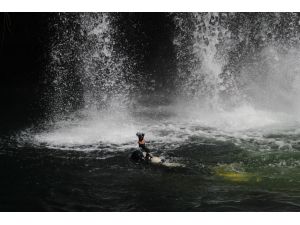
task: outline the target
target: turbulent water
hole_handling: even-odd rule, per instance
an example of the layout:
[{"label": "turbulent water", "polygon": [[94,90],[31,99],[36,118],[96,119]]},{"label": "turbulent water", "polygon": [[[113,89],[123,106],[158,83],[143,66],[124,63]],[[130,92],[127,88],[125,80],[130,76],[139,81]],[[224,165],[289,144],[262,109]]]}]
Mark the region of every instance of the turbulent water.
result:
[{"label": "turbulent water", "polygon": [[[136,68],[136,63],[126,55],[126,50],[118,48],[119,29],[116,15],[104,13],[94,14],[60,15],[53,26],[61,27],[53,38],[52,59],[49,67],[55,95],[48,93],[50,115],[44,124],[19,131],[14,135],[3,137],[1,143],[0,160],[3,168],[0,173],[2,183],[1,210],[45,211],[298,211],[300,207],[300,141],[299,96],[300,92],[299,15],[291,13],[244,14],[240,13],[188,13],[170,14],[175,25],[173,45],[176,53],[176,74],[172,77],[174,89],[167,102],[158,101],[164,94],[155,95],[157,78],[142,77]],[[129,160],[130,153],[137,148],[136,131],[146,132],[146,142],[152,153],[166,161],[165,165],[136,164]],[[147,102],[142,99],[154,98],[153,102]]]}]

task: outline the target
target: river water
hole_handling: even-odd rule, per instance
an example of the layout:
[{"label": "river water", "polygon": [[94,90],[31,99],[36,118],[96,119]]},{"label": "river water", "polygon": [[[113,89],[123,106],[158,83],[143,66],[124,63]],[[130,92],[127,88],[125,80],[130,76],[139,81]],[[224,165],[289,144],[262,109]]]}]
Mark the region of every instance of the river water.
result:
[{"label": "river water", "polygon": [[[113,116],[109,115],[105,120],[99,120],[93,115],[88,119],[69,122],[64,121],[55,125],[46,132],[28,130],[20,132],[13,137],[3,137],[1,141],[1,206],[1,211],[298,211],[300,202],[300,169],[300,159],[299,124],[294,122],[290,124],[270,120],[264,121],[261,114],[247,114],[244,124],[263,124],[259,127],[238,128],[225,116],[220,121],[215,120],[219,127],[203,123],[199,120],[179,119],[164,107],[150,115],[135,115],[135,120]],[[168,163],[164,165],[136,164],[129,159],[130,155],[137,147],[135,130],[143,130],[146,134],[146,141],[153,155],[161,157]]]}]

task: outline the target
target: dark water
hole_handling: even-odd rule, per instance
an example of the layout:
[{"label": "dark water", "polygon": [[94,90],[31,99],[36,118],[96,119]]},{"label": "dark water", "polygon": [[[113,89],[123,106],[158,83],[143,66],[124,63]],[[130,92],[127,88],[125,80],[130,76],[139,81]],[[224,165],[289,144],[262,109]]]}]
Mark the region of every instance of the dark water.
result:
[{"label": "dark water", "polygon": [[[184,142],[171,144],[152,143],[156,150],[152,151],[154,155],[159,155],[169,161],[180,163],[173,166],[142,164],[135,164],[128,159],[134,148],[126,148],[121,151],[117,151],[115,146],[80,146],[82,151],[56,149],[47,147],[27,145],[19,146],[12,140],[3,141],[0,153],[1,168],[0,173],[1,184],[0,211],[298,211],[300,207],[300,155],[299,135],[277,134],[264,135],[264,141],[253,138],[235,138],[223,135],[226,139],[221,140],[193,135]],[[275,140],[295,141],[290,149],[283,145],[277,146]],[[266,142],[270,148],[264,149]]]}]

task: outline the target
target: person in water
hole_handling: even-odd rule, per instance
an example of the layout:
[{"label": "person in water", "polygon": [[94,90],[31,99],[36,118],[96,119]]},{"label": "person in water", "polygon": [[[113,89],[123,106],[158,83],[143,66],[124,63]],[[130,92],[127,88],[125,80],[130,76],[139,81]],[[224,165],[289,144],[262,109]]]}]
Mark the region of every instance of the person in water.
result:
[{"label": "person in water", "polygon": [[138,138],[138,142],[139,146],[142,150],[143,151],[147,152],[146,153],[146,157],[144,157],[148,160],[150,160],[152,157],[150,153],[150,150],[146,147],[145,143],[145,139],[144,138],[145,134],[141,132],[139,132],[136,134]]}]

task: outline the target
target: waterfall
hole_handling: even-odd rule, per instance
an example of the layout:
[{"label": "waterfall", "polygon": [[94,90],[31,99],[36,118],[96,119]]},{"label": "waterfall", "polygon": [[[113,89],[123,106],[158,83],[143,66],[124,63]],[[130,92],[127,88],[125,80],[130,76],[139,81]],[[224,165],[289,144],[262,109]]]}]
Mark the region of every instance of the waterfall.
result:
[{"label": "waterfall", "polygon": [[256,107],[267,107],[272,108],[275,104],[286,105],[283,101],[291,101],[288,96],[297,94],[300,86],[296,84],[299,80],[299,38],[299,15],[295,13],[179,13],[174,15],[174,22],[176,26],[174,45],[176,50],[178,70],[177,83],[179,95],[197,104],[218,110],[231,109],[242,104],[250,104]]},{"label": "waterfall", "polygon": [[[160,140],[165,132],[160,133],[160,129],[170,128],[170,133],[180,134],[181,128],[197,125],[211,127],[227,131],[245,130],[298,121],[300,88],[299,15],[294,13],[174,13],[169,17],[174,24],[172,48],[147,47],[150,40],[144,32],[150,24],[139,25],[139,17],[106,13],[62,13],[53,19],[53,32],[51,52],[50,73],[51,87],[48,95],[54,121],[45,132],[40,133],[34,137],[35,142],[63,146],[92,144],[92,149],[100,143],[118,143],[123,146],[130,145],[136,131],[140,130],[153,135],[152,139]],[[148,66],[143,65],[147,60],[143,56],[161,56],[143,53],[152,49],[169,49],[170,53],[164,55],[171,57],[175,56],[165,68],[166,74],[161,73],[160,62],[169,62],[155,58],[154,62],[148,58]],[[166,97],[166,101],[160,101],[160,96]],[[162,44],[155,37],[155,44]],[[165,37],[170,38],[171,31]],[[161,30],[151,36],[160,34]],[[138,36],[133,31],[139,31]],[[156,66],[149,69],[149,65]],[[169,67],[176,68],[169,71]],[[160,94],[155,95],[158,89]]]},{"label": "waterfall", "polygon": [[61,114],[65,115],[81,109],[104,110],[120,110],[126,108],[130,101],[130,95],[134,89],[134,80],[136,76],[133,72],[133,64],[122,49],[116,47],[118,43],[116,40],[118,31],[113,14],[107,13],[81,13],[77,14],[61,13],[55,19],[52,26],[53,32],[51,52],[51,61],[49,65],[52,81],[53,93],[47,94],[52,96],[52,101],[51,106],[55,115]]}]

